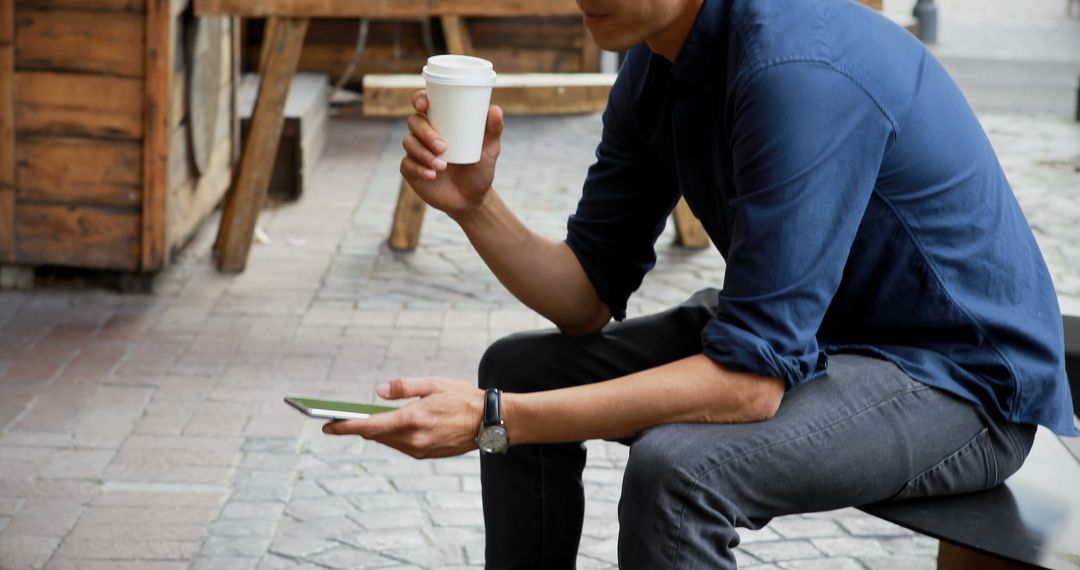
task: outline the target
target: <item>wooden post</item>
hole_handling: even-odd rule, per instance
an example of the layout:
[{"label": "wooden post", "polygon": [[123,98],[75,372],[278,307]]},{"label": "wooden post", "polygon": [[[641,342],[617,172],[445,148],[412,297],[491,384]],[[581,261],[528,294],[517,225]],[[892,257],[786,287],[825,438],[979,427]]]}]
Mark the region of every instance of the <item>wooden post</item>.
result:
[{"label": "wooden post", "polygon": [[277,18],[269,18],[263,47],[264,60],[260,65],[261,76],[259,90],[251,122],[250,135],[243,151],[235,181],[227,197],[217,241],[219,270],[226,272],[241,272],[245,268],[258,215],[265,201],[273,163],[277,153],[284,120],[283,112],[292,79],[296,71],[309,19],[301,17]]},{"label": "wooden post", "polygon": [[407,181],[403,178],[395,212],[389,244],[392,249],[407,251],[415,250],[419,242],[421,228],[427,204],[416,194]]},{"label": "wooden post", "polygon": [[174,62],[172,37],[170,33],[171,13],[169,0],[148,0],[146,7],[145,67],[146,71],[145,120],[143,146],[143,195],[141,209],[140,269],[145,272],[161,269],[166,260],[165,227],[169,139],[170,135],[169,114],[171,66]]},{"label": "wooden post", "polygon": [[14,0],[0,0],[0,261],[15,261],[15,194],[16,174],[15,153],[14,78]]},{"label": "wooden post", "polygon": [[710,243],[709,237],[700,222],[694,215],[684,199],[681,197],[673,213],[676,229],[678,243],[685,247],[695,249],[702,249],[708,247]]},{"label": "wooden post", "polygon": [[447,46],[448,52],[452,54],[459,54],[461,55],[474,53],[471,42],[471,37],[466,26],[464,18],[460,16],[441,16],[440,20],[442,25]]}]

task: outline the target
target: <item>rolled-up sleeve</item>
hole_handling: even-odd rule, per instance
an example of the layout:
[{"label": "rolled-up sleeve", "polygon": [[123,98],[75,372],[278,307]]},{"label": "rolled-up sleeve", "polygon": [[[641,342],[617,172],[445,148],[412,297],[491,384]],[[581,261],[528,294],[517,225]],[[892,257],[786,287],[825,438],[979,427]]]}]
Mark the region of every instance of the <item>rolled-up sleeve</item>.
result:
[{"label": "rolled-up sleeve", "polygon": [[731,134],[734,186],[732,240],[716,317],[702,331],[703,353],[723,367],[782,379],[791,387],[819,375],[827,363],[815,337],[828,307],[840,283],[854,238],[875,186],[883,156],[895,131],[888,115],[867,92],[840,71],[819,63],[800,62],[775,65],[756,72],[734,91],[734,121]]},{"label": "rolled-up sleeve", "polygon": [[577,257],[599,296],[616,320],[624,319],[628,297],[640,286],[645,274],[654,267],[656,259],[654,243],[664,229],[667,216],[674,207],[679,195],[670,172],[665,171],[657,155],[642,135],[635,120],[632,100],[636,82],[644,81],[644,55],[639,48],[628,60],[614,86],[603,117],[603,135],[596,151],[596,161],[590,168],[577,209],[568,221],[566,242]]}]

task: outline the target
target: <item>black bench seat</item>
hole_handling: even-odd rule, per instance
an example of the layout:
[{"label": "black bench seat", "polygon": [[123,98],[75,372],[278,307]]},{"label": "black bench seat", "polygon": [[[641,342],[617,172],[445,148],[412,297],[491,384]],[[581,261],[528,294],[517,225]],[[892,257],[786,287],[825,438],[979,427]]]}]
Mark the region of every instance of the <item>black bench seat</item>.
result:
[{"label": "black bench seat", "polygon": [[[941,541],[938,559],[938,570],[987,570],[1038,567],[1060,570],[1080,570],[1080,438],[1060,438],[1040,426],[1032,451],[1022,468],[1003,485],[986,492],[948,497],[879,504],[860,507],[864,512]],[[1080,398],[1080,317],[1065,317],[1067,364],[1074,403]]]}]

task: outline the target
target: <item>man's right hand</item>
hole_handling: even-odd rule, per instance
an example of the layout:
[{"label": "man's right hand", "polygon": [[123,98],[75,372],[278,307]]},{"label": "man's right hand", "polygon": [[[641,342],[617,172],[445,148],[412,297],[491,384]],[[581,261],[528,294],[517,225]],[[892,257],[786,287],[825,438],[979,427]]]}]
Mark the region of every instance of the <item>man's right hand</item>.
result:
[{"label": "man's right hand", "polygon": [[413,96],[412,102],[416,112],[408,118],[409,133],[402,139],[406,155],[401,161],[400,170],[403,177],[426,203],[457,219],[480,206],[492,185],[496,162],[500,152],[502,131],[504,125],[502,109],[494,105],[489,107],[480,162],[473,164],[449,164],[440,156],[446,149],[446,143],[433,128],[426,115],[429,103],[425,90],[419,90]]}]

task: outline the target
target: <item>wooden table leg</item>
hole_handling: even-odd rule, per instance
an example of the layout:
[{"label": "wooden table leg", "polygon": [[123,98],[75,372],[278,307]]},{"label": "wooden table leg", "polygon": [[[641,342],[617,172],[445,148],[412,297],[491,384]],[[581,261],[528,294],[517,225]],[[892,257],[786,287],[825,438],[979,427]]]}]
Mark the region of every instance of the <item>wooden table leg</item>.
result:
[{"label": "wooden table leg", "polygon": [[406,181],[402,180],[389,242],[390,247],[395,250],[411,251],[416,249],[419,241],[422,224],[426,208],[426,204],[416,193]]},{"label": "wooden table leg", "polygon": [[274,17],[268,21],[263,42],[263,60],[260,64],[260,85],[252,118],[248,141],[244,148],[233,185],[227,195],[217,241],[218,269],[224,272],[242,272],[246,265],[258,215],[264,204],[284,122],[284,107],[297,66],[309,20],[308,18]]},{"label": "wooden table leg", "polygon": [[685,247],[695,249],[703,249],[708,247],[710,243],[709,237],[700,222],[694,215],[684,199],[681,197],[673,213],[676,229],[678,243]]},{"label": "wooden table leg", "polygon": [[[416,194],[409,184],[403,179],[399,195],[389,242],[391,249],[412,251],[418,246],[426,205]],[[459,16],[441,16],[440,21],[443,29],[448,51],[453,54],[472,54],[471,37],[466,26],[464,18]]]},{"label": "wooden table leg", "polygon": [[937,570],[1018,570],[1033,569],[1037,567],[1026,564],[1009,560],[950,543],[942,540],[939,544],[939,552],[937,562]]}]

